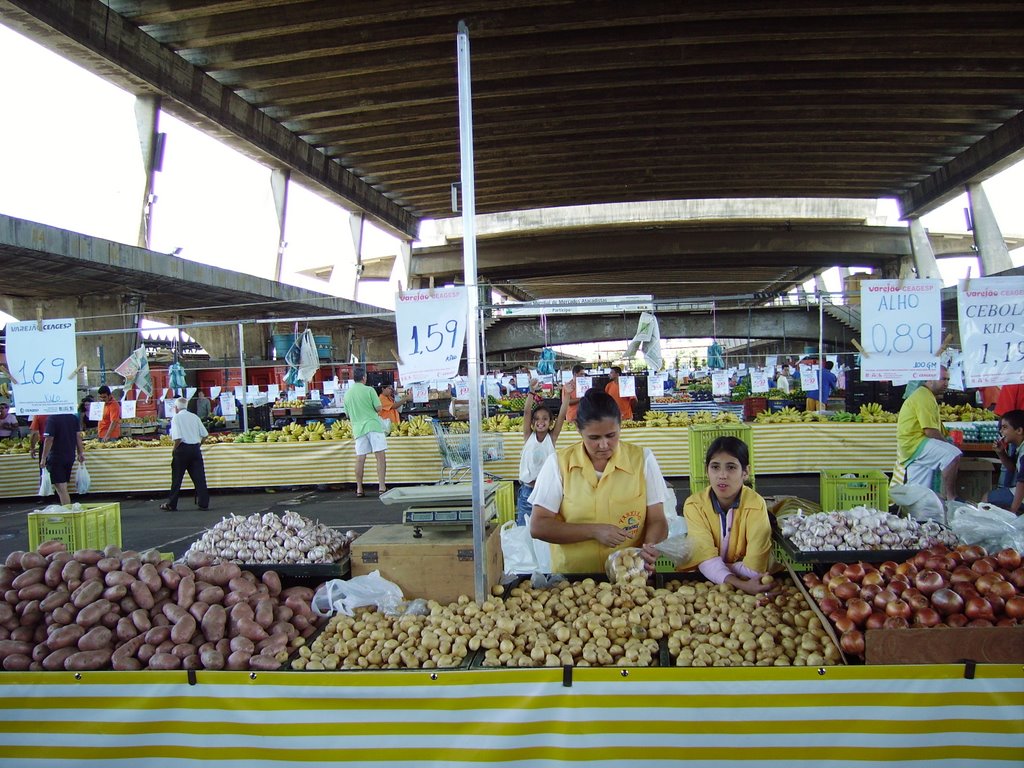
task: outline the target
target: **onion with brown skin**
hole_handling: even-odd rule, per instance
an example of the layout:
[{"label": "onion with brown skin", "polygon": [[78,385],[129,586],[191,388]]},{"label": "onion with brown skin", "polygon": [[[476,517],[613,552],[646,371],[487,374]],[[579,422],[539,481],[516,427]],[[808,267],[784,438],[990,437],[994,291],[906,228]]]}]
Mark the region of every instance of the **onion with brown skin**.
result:
[{"label": "onion with brown skin", "polygon": [[864,585],[862,584],[860,592],[860,598],[870,603],[873,603],[874,597],[882,591],[882,586],[870,584]]},{"label": "onion with brown skin", "polygon": [[846,614],[838,614],[829,617],[832,621],[838,632],[843,633],[856,629],[856,623]]},{"label": "onion with brown skin", "polygon": [[967,599],[965,603],[964,614],[971,620],[983,619],[990,620],[994,618],[992,606],[985,598],[979,597],[972,597]]},{"label": "onion with brown skin", "polygon": [[898,597],[897,593],[890,588],[887,587],[879,592],[873,599],[872,603],[875,608],[879,610],[884,611],[887,604],[899,598]]},{"label": "onion with brown skin", "polygon": [[996,621],[996,626],[1016,626],[1019,622],[1015,619],[1007,617],[1004,617]]},{"label": "onion with brown skin", "polygon": [[1004,610],[1007,617],[1019,620],[1024,619],[1024,596],[1017,596],[1007,599]]},{"label": "onion with brown skin", "polygon": [[964,626],[971,627],[989,627],[994,626],[993,622],[989,620],[985,619],[974,619],[970,621]]},{"label": "onion with brown skin", "polygon": [[870,604],[861,598],[852,598],[847,605],[847,617],[855,624],[859,627],[863,627],[869,617],[873,612]]},{"label": "onion with brown skin", "polygon": [[931,605],[929,598],[923,594],[918,592],[908,596],[905,592],[902,599],[909,604],[913,612],[916,612],[922,609],[930,607]]},{"label": "onion with brown skin", "polygon": [[963,612],[964,602],[963,598],[952,590],[947,588],[943,588],[938,590],[931,595],[931,602],[935,609],[943,616],[949,616]]},{"label": "onion with brown skin", "polygon": [[844,581],[831,589],[837,598],[845,602],[857,597],[860,592],[860,587],[852,581]]},{"label": "onion with brown skin", "polygon": [[987,555],[986,549],[978,545],[962,545],[956,549],[961,555],[964,563],[969,565]]},{"label": "onion with brown skin", "polygon": [[885,622],[888,617],[882,612],[874,611],[868,618],[865,624],[867,629],[879,629],[883,627]]},{"label": "onion with brown skin", "polygon": [[908,603],[900,599],[896,599],[889,602],[885,607],[886,614],[890,617],[897,617],[909,620],[912,615],[912,608]]},{"label": "onion with brown skin", "polygon": [[1000,615],[1004,612],[1005,604],[1005,600],[1002,598],[990,593],[983,598],[990,604],[994,618]]},{"label": "onion with brown skin", "polygon": [[1013,570],[1007,578],[1008,581],[1013,584],[1017,590],[1024,592],[1024,566]]},{"label": "onion with brown skin", "polygon": [[846,653],[858,656],[863,656],[865,648],[865,641],[863,633],[855,629],[843,633],[840,639],[840,645],[843,651]]},{"label": "onion with brown skin", "polygon": [[846,566],[843,574],[853,582],[857,583],[861,583],[866,574],[865,565],[859,562]]},{"label": "onion with brown skin", "polygon": [[975,583],[975,587],[982,596],[987,595],[995,583],[1003,580],[999,574],[994,572],[989,572],[980,576]]},{"label": "onion with brown skin", "polygon": [[919,572],[915,577],[915,584],[917,588],[922,594],[927,596],[940,589],[946,586],[944,580],[940,574],[934,570],[925,570]]},{"label": "onion with brown skin", "polygon": [[827,597],[818,602],[818,604],[821,610],[825,615],[829,615],[841,609],[841,602],[834,597]]},{"label": "onion with brown skin", "polygon": [[980,594],[973,583],[960,582],[952,585],[951,589],[966,600],[972,597],[980,597]]},{"label": "onion with brown skin", "polygon": [[997,561],[992,556],[986,556],[972,563],[970,568],[980,574],[985,574],[994,572],[998,567]]},{"label": "onion with brown skin", "polygon": [[938,612],[934,609],[930,607],[925,607],[915,612],[913,619],[913,626],[918,627],[934,627],[941,623],[941,618]]},{"label": "onion with brown skin", "polygon": [[1011,570],[1021,567],[1021,554],[1014,549],[1010,548],[1006,548],[998,552],[995,557],[1000,568]]},{"label": "onion with brown skin", "polygon": [[969,620],[962,612],[945,617],[945,624],[951,627],[955,627],[959,628],[968,625]]},{"label": "onion with brown skin", "polygon": [[973,583],[979,578],[980,574],[977,572],[966,566],[959,566],[953,570],[950,577],[950,583]]},{"label": "onion with brown skin", "polygon": [[1005,601],[1017,596],[1017,591],[1012,583],[1001,580],[993,584],[990,589],[987,597],[993,596],[1001,598]]},{"label": "onion with brown skin", "polygon": [[899,616],[888,616],[883,624],[883,628],[890,629],[905,629],[910,627],[907,617]]},{"label": "onion with brown skin", "polygon": [[884,587],[886,581],[886,577],[881,572],[876,570],[877,571],[870,571],[865,574],[861,582],[862,588],[865,586],[875,586]]}]

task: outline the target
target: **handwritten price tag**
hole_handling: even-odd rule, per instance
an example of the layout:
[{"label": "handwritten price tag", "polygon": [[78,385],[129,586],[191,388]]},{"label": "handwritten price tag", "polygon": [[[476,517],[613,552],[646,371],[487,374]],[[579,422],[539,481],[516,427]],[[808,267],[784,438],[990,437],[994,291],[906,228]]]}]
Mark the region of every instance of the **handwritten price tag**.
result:
[{"label": "handwritten price tag", "polygon": [[983,278],[972,280],[967,284],[961,280],[958,289],[958,311],[961,341],[963,348],[963,366],[967,386],[972,387],[1024,383],[1024,276]]},{"label": "handwritten price tag", "polygon": [[715,396],[729,396],[730,392],[729,381],[729,374],[725,371],[717,371],[712,374],[712,394]]},{"label": "handwritten price tag", "polygon": [[633,376],[619,376],[619,390],[620,396],[624,398],[636,396],[635,377]]},{"label": "handwritten price tag", "polygon": [[121,415],[123,419],[135,418],[137,413],[137,401],[133,400],[125,400],[120,402],[121,408]]},{"label": "handwritten price tag", "polygon": [[101,401],[94,401],[89,403],[88,413],[87,417],[89,421],[99,422],[103,417],[104,403]]},{"label": "handwritten price tag", "polygon": [[395,317],[398,344],[400,380],[406,385],[436,378],[451,379],[458,373],[459,362],[464,348],[468,307],[468,298],[464,286],[400,292],[396,300]]},{"label": "handwritten price tag", "polygon": [[939,378],[939,361],[936,355],[942,342],[940,301],[942,284],[939,280],[880,280],[862,282],[862,308],[861,343],[868,355],[863,358],[861,375],[864,380],[891,381],[906,377],[912,380],[933,380]]},{"label": "handwritten price tag", "polygon": [[588,390],[592,388],[593,384],[593,379],[589,376],[583,376],[575,378],[576,386],[576,398],[582,398]]},{"label": "handwritten price tag", "polygon": [[649,375],[647,383],[647,394],[652,397],[664,395],[664,389],[667,378],[667,374],[652,374],[654,375]]},{"label": "handwritten price tag", "polygon": [[75,375],[78,366],[75,339],[75,320],[71,318],[43,320],[41,330],[35,321],[8,323],[6,327],[6,345],[7,366],[15,382],[14,391],[19,415],[76,413],[78,408]]},{"label": "handwritten price tag", "polygon": [[768,376],[767,372],[763,370],[759,371],[751,371],[751,393],[765,393],[769,391],[768,380]]},{"label": "handwritten price tag", "polygon": [[417,383],[412,385],[413,402],[418,403],[429,403],[429,386],[425,383]]}]

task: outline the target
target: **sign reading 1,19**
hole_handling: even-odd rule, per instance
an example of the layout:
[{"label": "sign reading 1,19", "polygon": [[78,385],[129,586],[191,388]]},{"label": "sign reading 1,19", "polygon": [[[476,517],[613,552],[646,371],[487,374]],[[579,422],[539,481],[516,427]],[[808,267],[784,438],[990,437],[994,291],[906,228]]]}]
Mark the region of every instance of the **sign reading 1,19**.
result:
[{"label": "sign reading 1,19", "polygon": [[[15,377],[20,384],[44,384],[46,380],[46,357],[39,360],[34,369],[29,371],[28,367],[30,364],[28,360],[23,360],[22,365],[17,369]],[[63,376],[65,364],[64,358],[59,357],[50,360],[50,367],[55,368],[54,377],[50,383],[55,384],[60,384]]]},{"label": "sign reading 1,19", "polygon": [[871,341],[874,352],[888,355],[897,354],[905,354],[913,351],[918,341],[927,342],[927,350],[928,354],[934,354],[933,326],[928,323],[922,323],[913,330],[910,323],[899,323],[895,328],[895,333],[890,341],[887,327],[881,323],[876,323],[872,326],[871,335]]},{"label": "sign reading 1,19", "polygon": [[417,325],[412,326],[411,339],[413,345],[412,354],[422,354],[426,352],[437,352],[445,342],[445,333],[450,335],[450,346],[454,349],[458,335],[458,321],[453,318],[445,323],[443,332],[438,329],[439,322],[426,325],[426,332],[423,336],[421,349],[421,328]]},{"label": "sign reading 1,19", "polygon": [[[1024,341],[1018,341],[1016,342],[1008,341],[1004,343],[1005,350],[1005,354],[1001,355],[998,348],[993,349],[994,354],[993,359],[988,360],[989,350],[989,343],[986,342],[981,345],[982,351],[981,364],[992,364],[1016,362],[1024,361]],[[1012,344],[1016,344],[1016,351],[1012,350]]]}]

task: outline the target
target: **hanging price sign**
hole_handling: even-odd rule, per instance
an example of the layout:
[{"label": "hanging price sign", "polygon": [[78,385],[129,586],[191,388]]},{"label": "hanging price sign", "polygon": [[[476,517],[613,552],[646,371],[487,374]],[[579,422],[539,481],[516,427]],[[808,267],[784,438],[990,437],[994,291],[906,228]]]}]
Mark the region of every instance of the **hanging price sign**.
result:
[{"label": "hanging price sign", "polygon": [[575,378],[576,386],[576,398],[582,398],[588,390],[592,388],[593,384],[593,379],[589,376],[581,376]]},{"label": "hanging price sign", "polygon": [[120,402],[121,410],[121,415],[122,419],[136,418],[137,410],[137,400],[124,400]]},{"label": "hanging price sign", "polygon": [[76,376],[78,367],[75,339],[75,320],[70,318],[44,320],[41,324],[34,321],[8,323],[6,327],[6,349],[7,365],[14,384],[14,393],[19,415],[77,413],[78,409]]},{"label": "hanging price sign", "polygon": [[462,286],[431,290],[400,291],[396,299],[395,317],[398,346],[400,379],[405,385],[437,378],[449,379],[456,376],[465,341],[468,306],[466,289]]},{"label": "hanging price sign", "polygon": [[767,371],[762,370],[755,370],[751,372],[751,393],[765,393],[769,391],[768,383],[769,383]]},{"label": "hanging price sign", "polygon": [[867,355],[863,356],[861,376],[864,380],[889,381],[906,377],[912,380],[934,380],[939,378],[939,359],[936,355],[942,343],[940,301],[942,284],[940,280],[872,280],[862,283],[862,302],[861,343]]},{"label": "hanging price sign", "polygon": [[647,393],[649,397],[663,396],[665,384],[667,381],[667,374],[653,374],[648,376],[647,387]]},{"label": "hanging price sign", "polygon": [[712,394],[715,396],[730,396],[729,375],[727,371],[716,371],[712,373]]},{"label": "hanging price sign", "polygon": [[417,383],[412,385],[411,389],[412,389],[413,402],[418,403],[429,403],[429,386],[425,383]]},{"label": "hanging price sign", "polygon": [[636,396],[635,380],[635,376],[620,376],[618,380],[619,384],[619,391],[620,397],[627,398]]},{"label": "hanging price sign", "polygon": [[967,386],[972,387],[1024,383],[1024,276],[983,278],[960,282],[958,289],[958,310],[965,377]]}]

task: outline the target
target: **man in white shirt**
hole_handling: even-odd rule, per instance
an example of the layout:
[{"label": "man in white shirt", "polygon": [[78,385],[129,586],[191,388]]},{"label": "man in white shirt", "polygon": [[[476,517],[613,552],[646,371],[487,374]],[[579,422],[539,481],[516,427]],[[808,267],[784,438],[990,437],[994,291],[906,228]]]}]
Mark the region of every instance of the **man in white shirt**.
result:
[{"label": "man in white shirt", "polygon": [[209,507],[209,497],[201,448],[202,441],[208,434],[200,418],[187,410],[188,402],[187,398],[179,398],[174,401],[176,412],[171,421],[170,435],[174,442],[172,453],[172,480],[168,501],[160,505],[160,509],[167,511],[175,511],[184,474],[187,472],[195,487],[197,505],[204,510]]}]

